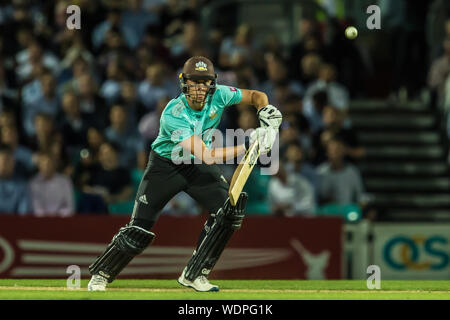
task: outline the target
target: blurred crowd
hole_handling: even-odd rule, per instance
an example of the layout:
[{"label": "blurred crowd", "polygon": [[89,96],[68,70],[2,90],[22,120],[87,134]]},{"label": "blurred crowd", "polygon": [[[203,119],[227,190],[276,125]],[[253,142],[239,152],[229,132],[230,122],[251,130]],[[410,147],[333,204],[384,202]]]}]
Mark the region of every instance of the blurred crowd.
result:
[{"label": "blurred crowd", "polygon": [[[186,59],[195,55],[208,56],[215,64],[219,83],[240,88],[261,90],[267,94],[270,102],[282,111],[284,119],[280,132],[278,173],[273,176],[263,176],[258,168],[254,170],[246,188],[250,194],[249,213],[288,215],[309,215],[350,205],[360,206],[364,201],[364,186],[357,162],[365,155],[348,115],[350,98],[360,95],[364,67],[359,53],[352,42],[344,38],[345,25],[337,20],[332,25],[336,32],[325,35],[324,25],[311,17],[305,17],[298,21],[298,41],[285,48],[276,37],[268,37],[262,45],[255,42],[252,28],[248,25],[233,26],[231,32],[218,25],[203,31],[200,22],[201,7],[209,2],[200,0],[58,1],[15,1],[0,1],[0,163],[0,213],[5,214],[32,214],[36,216],[70,216],[76,214],[131,214],[136,190],[146,166],[151,144],[158,134],[160,115],[169,100],[179,94],[178,73]],[[226,128],[256,128],[259,124],[254,108],[243,105],[227,108],[219,128],[224,132]],[[169,202],[164,211],[171,214],[198,214],[203,211],[187,194],[181,193]],[[81,7],[81,30],[69,30],[66,26],[66,7],[75,3]],[[229,179],[235,167],[226,165],[224,169]]]},{"label": "blurred crowd", "polygon": [[432,93],[432,104],[442,115],[442,119],[441,126],[446,130],[448,157],[447,162],[450,166],[450,3],[443,1],[435,1],[430,9],[428,30],[430,34],[430,59],[431,65],[428,74],[427,84]]}]

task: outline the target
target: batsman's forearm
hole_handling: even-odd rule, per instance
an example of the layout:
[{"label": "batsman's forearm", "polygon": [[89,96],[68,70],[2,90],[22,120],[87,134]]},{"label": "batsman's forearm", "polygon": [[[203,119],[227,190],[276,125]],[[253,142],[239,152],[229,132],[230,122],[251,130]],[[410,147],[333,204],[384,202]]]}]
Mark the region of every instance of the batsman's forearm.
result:
[{"label": "batsman's forearm", "polygon": [[252,105],[254,105],[257,109],[258,110],[265,106],[267,106],[269,103],[267,95],[263,92],[255,90],[253,90],[252,93]]},{"label": "batsman's forearm", "polygon": [[222,163],[226,163],[227,160],[230,160],[235,158],[242,154],[246,152],[244,145],[239,145],[237,146],[223,147],[211,149],[210,150],[205,152],[204,157],[204,162],[207,164],[211,164],[219,162]]}]

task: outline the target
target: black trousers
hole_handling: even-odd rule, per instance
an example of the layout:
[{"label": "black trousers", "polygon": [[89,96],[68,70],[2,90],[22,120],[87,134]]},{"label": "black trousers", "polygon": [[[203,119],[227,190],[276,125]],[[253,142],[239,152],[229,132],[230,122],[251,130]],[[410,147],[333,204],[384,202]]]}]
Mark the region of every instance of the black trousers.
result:
[{"label": "black trousers", "polygon": [[138,189],[135,200],[135,204],[130,224],[139,226],[149,231],[158,218],[161,211],[168,202],[179,192],[184,191],[195,200],[210,213],[215,213],[222,207],[228,196],[228,190],[229,186],[220,169],[217,165],[195,164],[175,164],[169,159],[163,157],[152,151],[149,157],[149,161]]}]

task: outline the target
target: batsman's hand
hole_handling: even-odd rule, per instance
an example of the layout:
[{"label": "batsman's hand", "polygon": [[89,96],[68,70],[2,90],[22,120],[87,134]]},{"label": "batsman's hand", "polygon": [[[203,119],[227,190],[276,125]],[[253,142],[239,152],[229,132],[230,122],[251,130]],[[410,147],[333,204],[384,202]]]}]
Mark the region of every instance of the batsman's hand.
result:
[{"label": "batsman's hand", "polygon": [[278,133],[278,129],[268,128],[259,127],[251,133],[250,138],[249,144],[250,146],[256,141],[260,142],[259,143],[260,153],[263,154],[268,153],[272,148],[276,139]]},{"label": "batsman's hand", "polygon": [[260,122],[260,126],[264,128],[271,128],[277,130],[278,130],[281,124],[282,120],[282,115],[280,111],[275,107],[272,105],[268,105],[258,110],[257,114]]}]

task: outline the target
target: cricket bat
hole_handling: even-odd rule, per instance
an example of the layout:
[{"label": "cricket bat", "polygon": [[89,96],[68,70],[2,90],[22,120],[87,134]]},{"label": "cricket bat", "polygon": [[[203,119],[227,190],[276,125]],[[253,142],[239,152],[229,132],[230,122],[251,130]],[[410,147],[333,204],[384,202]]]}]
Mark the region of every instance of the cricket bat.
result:
[{"label": "cricket bat", "polygon": [[232,178],[228,193],[230,200],[232,206],[235,206],[243,189],[248,178],[257,161],[260,154],[259,144],[256,140],[250,147],[245,154],[235,171]]}]

